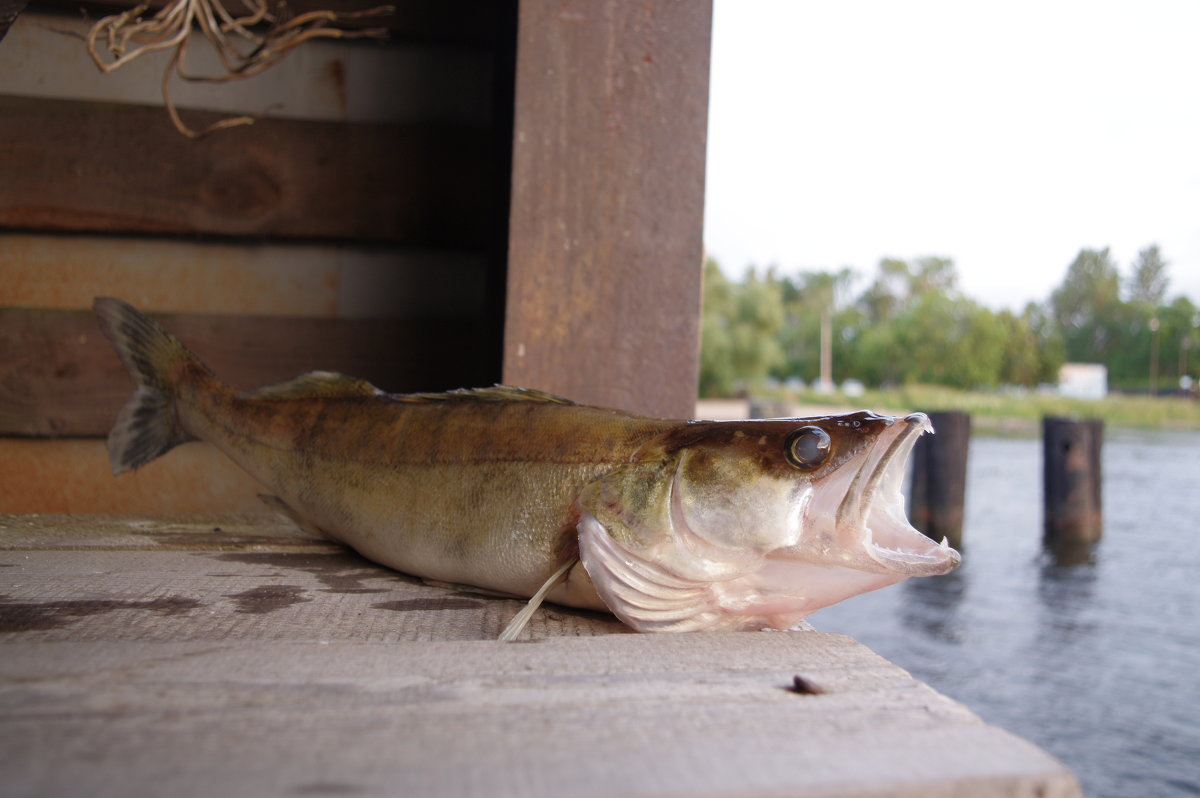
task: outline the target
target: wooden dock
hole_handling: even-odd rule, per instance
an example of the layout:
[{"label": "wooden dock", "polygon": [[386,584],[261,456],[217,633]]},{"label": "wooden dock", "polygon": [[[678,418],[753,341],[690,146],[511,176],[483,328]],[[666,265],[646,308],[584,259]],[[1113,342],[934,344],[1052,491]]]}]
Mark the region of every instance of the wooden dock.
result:
[{"label": "wooden dock", "polygon": [[[814,632],[664,635],[634,635],[610,617],[549,607],[539,612],[522,642],[503,644],[493,640],[522,603],[421,583],[269,519],[0,515],[0,795],[7,796],[507,796],[1080,796],[1077,780],[1061,764],[1030,743],[990,725],[846,636]],[[823,692],[808,695],[790,690],[798,676]]]}]

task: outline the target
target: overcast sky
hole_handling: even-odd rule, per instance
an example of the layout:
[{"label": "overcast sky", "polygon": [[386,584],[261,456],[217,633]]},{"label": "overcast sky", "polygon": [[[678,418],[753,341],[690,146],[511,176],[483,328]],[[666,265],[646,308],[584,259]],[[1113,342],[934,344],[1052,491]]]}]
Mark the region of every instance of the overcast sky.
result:
[{"label": "overcast sky", "polygon": [[991,307],[1020,309],[1027,300],[1045,300],[1081,247],[1110,247],[1124,277],[1139,249],[1157,242],[1170,265],[1169,297],[1184,293],[1200,303],[1200,2],[1193,0],[1134,2],[811,2],[807,0],[715,0],[705,235],[707,249],[733,278],[751,264],[776,265],[785,273],[848,266],[872,276],[879,258],[939,255],[954,259],[965,294]]}]

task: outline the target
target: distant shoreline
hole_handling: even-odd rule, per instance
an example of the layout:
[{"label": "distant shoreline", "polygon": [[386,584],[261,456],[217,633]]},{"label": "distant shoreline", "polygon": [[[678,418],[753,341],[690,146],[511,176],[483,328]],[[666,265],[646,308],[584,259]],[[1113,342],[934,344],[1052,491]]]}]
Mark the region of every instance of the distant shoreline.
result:
[{"label": "distant shoreline", "polygon": [[702,398],[697,401],[695,418],[720,419],[750,418],[750,402],[761,402],[769,416],[804,417],[844,413],[865,408],[888,414],[902,414],[915,411],[959,410],[971,414],[975,432],[1005,436],[1032,436],[1038,434],[1042,416],[1059,416],[1100,419],[1112,428],[1200,430],[1200,401],[1186,398],[1113,395],[1103,400],[1084,400],[1034,394],[1020,396],[991,393],[958,391],[934,386],[910,386],[889,391],[868,391],[858,397],[848,397],[838,393],[824,395],[805,393],[787,397],[765,395],[760,398]]}]

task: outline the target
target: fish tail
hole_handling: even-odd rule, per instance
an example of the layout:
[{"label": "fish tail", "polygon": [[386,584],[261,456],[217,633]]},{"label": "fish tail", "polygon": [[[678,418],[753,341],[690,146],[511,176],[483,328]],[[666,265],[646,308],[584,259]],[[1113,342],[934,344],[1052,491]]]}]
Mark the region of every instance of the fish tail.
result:
[{"label": "fish tail", "polygon": [[116,422],[107,439],[110,466],[115,476],[134,469],[150,462],[179,444],[195,438],[181,425],[178,402],[180,384],[185,380],[216,381],[211,371],[177,339],[133,306],[114,298],[98,297],[92,303],[103,332],[113,345],[137,386],[133,395],[119,412]]}]

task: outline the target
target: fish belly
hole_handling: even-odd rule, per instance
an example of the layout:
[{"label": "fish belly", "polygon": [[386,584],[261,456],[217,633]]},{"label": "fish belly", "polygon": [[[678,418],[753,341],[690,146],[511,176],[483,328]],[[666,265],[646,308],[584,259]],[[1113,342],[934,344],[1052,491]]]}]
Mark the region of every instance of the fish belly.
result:
[{"label": "fish belly", "polygon": [[[213,441],[301,517],[372,561],[421,578],[465,584],[526,597],[532,595],[575,549],[577,516],[573,507],[578,491],[605,470],[602,466],[528,462],[381,463],[360,462],[316,451],[230,441]],[[606,608],[579,570],[568,589],[556,590],[550,599],[571,606],[599,609]]]}]

